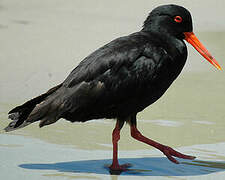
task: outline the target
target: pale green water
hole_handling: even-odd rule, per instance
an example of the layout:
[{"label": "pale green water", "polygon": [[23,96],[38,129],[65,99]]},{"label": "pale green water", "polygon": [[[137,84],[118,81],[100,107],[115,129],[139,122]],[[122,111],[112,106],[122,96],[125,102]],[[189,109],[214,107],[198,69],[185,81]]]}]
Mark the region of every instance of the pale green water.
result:
[{"label": "pale green water", "polygon": [[[224,141],[225,123],[224,119],[225,113],[223,109],[225,100],[225,96],[223,95],[225,87],[225,81],[223,77],[223,72],[214,72],[208,73],[187,73],[181,76],[168,91],[159,101],[140,113],[138,119],[140,120],[138,123],[140,130],[149,137],[165,144],[173,146],[183,146],[197,144],[206,144]],[[39,138],[54,143],[73,145],[82,149],[110,149],[111,147],[104,144],[111,144],[111,133],[114,126],[114,121],[110,120],[82,123],[76,123],[72,124],[61,120],[62,121],[45,128],[39,129],[37,124],[32,125],[23,129],[11,133],[14,134],[20,134]],[[120,144],[120,148],[124,150],[145,149],[149,149],[149,147],[133,140],[129,134],[129,127],[125,126],[122,132]],[[6,126],[8,122],[6,119],[6,112],[2,112],[1,114],[2,124],[1,122],[2,127]],[[7,111],[11,105],[2,107]]]},{"label": "pale green water", "polygon": [[[218,71],[203,59],[196,51],[189,47],[190,56],[184,71],[173,84],[162,98],[139,114],[139,127],[145,135],[165,144],[173,146],[184,146],[188,145],[220,142],[224,142],[225,123],[224,119],[225,115],[224,107],[225,97],[224,93],[225,89],[225,77],[224,71]],[[44,129],[39,129],[37,124],[32,125],[24,129],[16,131],[11,134],[20,134],[39,138],[54,143],[75,145],[82,149],[111,149],[111,133],[114,126],[114,120],[96,121],[100,123],[90,122],[84,124],[78,123],[71,124],[62,120]],[[18,104],[28,99],[27,95],[34,92],[29,92],[31,88],[38,89],[50,80],[43,80],[38,84],[30,80],[31,84],[34,83],[33,88],[28,84],[20,84],[25,94],[21,94],[15,97],[20,89],[12,89],[6,86],[8,82],[13,86],[14,82],[6,81],[8,79],[3,79],[6,85],[2,87],[11,93],[16,92],[12,96],[16,99],[22,99],[21,102],[13,102],[11,94],[5,93],[1,94],[5,100],[9,97],[9,101],[1,104],[1,129],[6,126],[8,122],[6,113],[12,108]],[[223,50],[223,44],[225,41],[225,32],[204,32],[199,34],[199,39],[202,39],[206,45],[213,45],[210,49],[216,57],[223,68],[225,53]],[[128,126],[123,129],[120,144],[120,148],[125,150],[140,149],[148,149],[149,147],[133,140],[129,134]],[[17,78],[24,74],[18,73]]]}]

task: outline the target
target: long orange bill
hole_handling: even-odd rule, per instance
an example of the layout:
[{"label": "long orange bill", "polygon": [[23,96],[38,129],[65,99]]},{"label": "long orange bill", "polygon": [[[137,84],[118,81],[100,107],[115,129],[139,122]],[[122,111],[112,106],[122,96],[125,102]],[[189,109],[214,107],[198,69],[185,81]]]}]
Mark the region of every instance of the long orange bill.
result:
[{"label": "long orange bill", "polygon": [[184,33],[185,37],[185,40],[193,46],[200,54],[214,66],[218,69],[221,70],[222,70],[221,66],[218,63],[214,58],[203,45],[198,39],[193,32],[186,32]]}]

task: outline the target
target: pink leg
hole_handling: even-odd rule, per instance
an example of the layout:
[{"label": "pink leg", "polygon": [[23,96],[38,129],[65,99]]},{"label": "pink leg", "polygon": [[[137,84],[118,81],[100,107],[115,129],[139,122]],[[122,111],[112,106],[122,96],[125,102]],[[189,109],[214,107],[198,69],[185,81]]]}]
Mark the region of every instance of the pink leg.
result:
[{"label": "pink leg", "polygon": [[163,145],[157,142],[147,138],[140,133],[137,128],[136,125],[131,125],[131,136],[137,140],[143,142],[156,148],[162,152],[166,155],[168,159],[174,163],[179,164],[179,162],[174,158],[171,156],[179,157],[177,158],[189,159],[191,160],[196,158],[197,157],[186,155],[185,155],[176,151],[170,147]]},{"label": "pink leg", "polygon": [[113,151],[113,160],[112,164],[109,168],[111,169],[109,170],[116,171],[126,171],[129,166],[130,168],[130,165],[129,164],[119,165],[118,158],[118,142],[120,138],[120,130],[122,127],[124,123],[122,121],[122,125],[120,121],[119,123],[119,120],[118,120],[112,134]]}]

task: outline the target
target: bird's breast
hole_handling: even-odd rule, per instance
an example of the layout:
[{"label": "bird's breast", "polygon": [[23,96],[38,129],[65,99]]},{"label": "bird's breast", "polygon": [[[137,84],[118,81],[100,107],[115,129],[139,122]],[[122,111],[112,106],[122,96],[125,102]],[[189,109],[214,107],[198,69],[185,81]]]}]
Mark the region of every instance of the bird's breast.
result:
[{"label": "bird's breast", "polygon": [[[187,55],[185,46],[180,46],[180,49],[173,50],[173,51],[177,51],[175,56],[175,52],[171,55],[170,56],[170,51],[164,49],[160,54],[159,56],[160,58],[154,60],[151,64],[151,66],[149,62],[147,66],[143,66],[139,65],[143,69],[139,71],[142,72],[138,75],[141,76],[141,81],[140,86],[137,86],[137,88],[136,92],[138,92],[137,98],[134,100],[138,103],[139,107],[139,111],[143,110],[143,109],[156,101],[163,95],[173,82],[178,76],[183,68],[186,61],[186,59]],[[180,50],[185,53],[179,53]],[[144,60],[147,61],[148,59]]]}]

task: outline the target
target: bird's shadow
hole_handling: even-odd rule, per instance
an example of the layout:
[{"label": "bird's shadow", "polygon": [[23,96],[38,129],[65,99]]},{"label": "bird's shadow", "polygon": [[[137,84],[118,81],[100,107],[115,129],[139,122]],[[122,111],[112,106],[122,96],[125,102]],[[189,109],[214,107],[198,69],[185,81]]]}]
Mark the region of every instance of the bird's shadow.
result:
[{"label": "bird's shadow", "polygon": [[155,157],[151,158],[148,157],[144,158],[124,158],[120,159],[120,164],[127,163],[131,163],[133,166],[128,169],[130,170],[119,173],[117,172],[110,172],[107,166],[111,163],[111,159],[95,160],[73,161],[67,162],[63,162],[40,164],[22,164],[18,166],[25,169],[36,170],[55,170],[59,172],[83,173],[105,174],[116,174],[125,175],[130,176],[128,175],[145,176],[187,176],[204,175],[217,172],[224,171],[225,169],[225,162],[207,161],[193,160],[195,161],[186,160],[182,160],[179,165],[171,163],[167,158],[161,157]]}]

